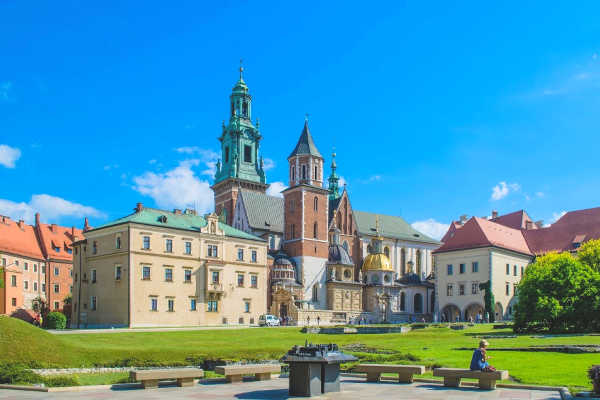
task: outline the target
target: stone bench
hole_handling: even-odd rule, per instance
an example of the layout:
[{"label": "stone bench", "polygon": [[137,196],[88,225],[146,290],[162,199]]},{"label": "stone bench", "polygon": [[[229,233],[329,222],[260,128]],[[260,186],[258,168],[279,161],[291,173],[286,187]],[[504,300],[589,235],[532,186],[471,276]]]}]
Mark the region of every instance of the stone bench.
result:
[{"label": "stone bench", "polygon": [[202,378],[204,375],[204,370],[197,368],[173,368],[171,369],[136,370],[130,371],[130,378],[135,381],[140,381],[144,389],[153,388],[157,388],[159,381],[170,380],[176,379],[178,387],[192,386],[195,378]]},{"label": "stone bench", "polygon": [[250,375],[254,374],[257,380],[271,380],[271,373],[279,373],[281,370],[281,364],[246,364],[244,365],[235,365],[219,366],[215,367],[215,372],[225,376],[228,382],[233,383],[238,382],[242,382],[244,375]]},{"label": "stone bench", "polygon": [[398,381],[401,383],[412,383],[414,374],[420,375],[425,373],[425,367],[418,365],[405,365],[383,364],[359,364],[352,370],[356,372],[362,372],[367,374],[367,382],[378,382],[382,373],[398,373]]},{"label": "stone bench", "polygon": [[508,371],[504,370],[500,370],[492,372],[472,371],[468,369],[452,368],[436,368],[433,372],[434,377],[435,376],[444,378],[444,386],[453,387],[458,387],[462,378],[470,378],[479,380],[479,387],[482,389],[496,389],[496,380],[508,379],[509,375]]}]

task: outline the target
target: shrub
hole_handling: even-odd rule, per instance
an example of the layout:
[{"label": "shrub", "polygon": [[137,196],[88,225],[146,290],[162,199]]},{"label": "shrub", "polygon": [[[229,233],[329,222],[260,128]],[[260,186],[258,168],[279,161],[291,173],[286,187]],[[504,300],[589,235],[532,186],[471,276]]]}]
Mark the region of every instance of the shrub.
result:
[{"label": "shrub", "polygon": [[13,384],[36,383],[40,383],[44,381],[43,377],[33,372],[23,365],[18,364],[0,363],[0,384]]},{"label": "shrub", "polygon": [[46,317],[44,321],[44,324],[47,329],[65,329],[66,327],[66,316],[63,314],[59,312],[50,312]]},{"label": "shrub", "polygon": [[76,376],[53,376],[44,378],[44,382],[47,386],[52,387],[63,387],[80,386],[81,384]]},{"label": "shrub", "polygon": [[590,380],[593,385],[595,393],[600,394],[600,365],[593,365],[588,371],[588,376]]}]

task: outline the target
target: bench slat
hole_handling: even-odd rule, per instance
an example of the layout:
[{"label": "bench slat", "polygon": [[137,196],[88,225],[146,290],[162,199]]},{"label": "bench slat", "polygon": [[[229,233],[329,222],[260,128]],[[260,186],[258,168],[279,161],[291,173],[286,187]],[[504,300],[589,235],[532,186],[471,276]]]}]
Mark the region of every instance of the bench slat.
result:
[{"label": "bench slat", "polygon": [[354,371],[366,373],[370,372],[383,373],[397,373],[404,372],[421,375],[425,373],[425,366],[415,365],[409,365],[387,364],[360,364],[354,367]]},{"label": "bench slat", "polygon": [[461,378],[483,379],[492,380],[499,380],[508,379],[509,375],[508,370],[498,370],[493,372],[473,371],[468,369],[452,368],[437,368],[433,370],[433,375],[438,377]]},{"label": "bench slat", "polygon": [[132,379],[137,381],[150,380],[163,380],[167,379],[188,378],[202,378],[204,375],[204,370],[197,368],[182,368],[180,369],[172,369],[150,370],[136,370],[129,372]]},{"label": "bench slat", "polygon": [[215,372],[219,374],[227,376],[230,375],[256,374],[259,373],[277,373],[281,371],[281,365],[277,364],[248,364],[244,365],[239,365],[219,366],[215,367]]}]

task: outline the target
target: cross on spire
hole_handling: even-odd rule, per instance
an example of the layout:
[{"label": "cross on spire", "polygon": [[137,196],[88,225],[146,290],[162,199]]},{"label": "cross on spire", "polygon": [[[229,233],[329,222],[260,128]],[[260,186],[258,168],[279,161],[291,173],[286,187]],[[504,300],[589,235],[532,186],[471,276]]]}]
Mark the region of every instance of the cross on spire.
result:
[{"label": "cross on spire", "polygon": [[243,70],[244,72],[243,65],[243,59],[240,59],[240,65],[239,69],[240,75],[240,81],[244,82],[243,81]]}]

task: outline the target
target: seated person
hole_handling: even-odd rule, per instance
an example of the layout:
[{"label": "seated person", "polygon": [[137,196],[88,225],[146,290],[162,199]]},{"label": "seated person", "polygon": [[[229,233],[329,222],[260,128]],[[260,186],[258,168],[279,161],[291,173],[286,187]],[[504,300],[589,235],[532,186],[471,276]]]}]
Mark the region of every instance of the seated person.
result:
[{"label": "seated person", "polygon": [[479,348],[474,351],[471,362],[470,366],[470,370],[475,371],[495,371],[495,368],[489,365],[490,364],[486,361],[491,357],[487,357],[486,350],[489,344],[486,340],[481,340],[479,344]]}]

